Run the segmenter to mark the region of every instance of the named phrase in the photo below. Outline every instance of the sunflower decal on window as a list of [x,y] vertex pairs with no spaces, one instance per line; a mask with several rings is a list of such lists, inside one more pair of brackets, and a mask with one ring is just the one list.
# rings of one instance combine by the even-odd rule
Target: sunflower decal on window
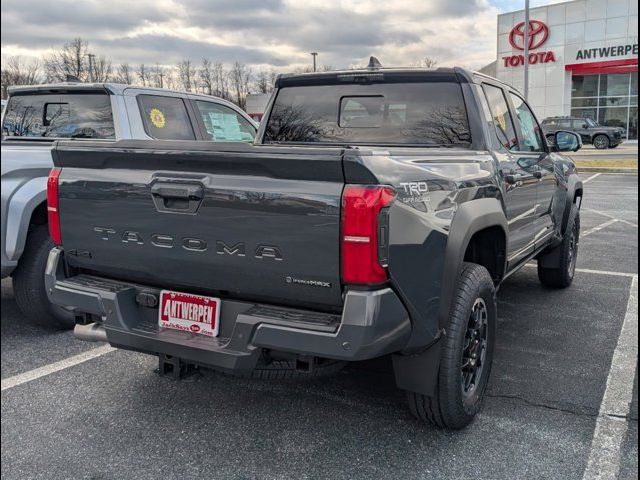
[[149,113],[149,117],[152,123],[155,127],[160,129],[165,127],[166,123],[166,118],[162,111],[157,108],[152,108]]

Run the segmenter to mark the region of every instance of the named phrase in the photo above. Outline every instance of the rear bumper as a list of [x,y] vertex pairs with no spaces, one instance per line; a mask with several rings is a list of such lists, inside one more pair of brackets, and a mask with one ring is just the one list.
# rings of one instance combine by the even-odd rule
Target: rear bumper
[[109,343],[115,347],[155,354],[161,353],[225,371],[248,371],[254,368],[263,349],[351,361],[373,358],[402,350],[407,344],[411,330],[409,316],[401,301],[389,287],[374,291],[350,291],[346,294],[342,315],[334,315],[223,299],[220,321],[220,335],[214,339],[186,332],[160,329],[157,324],[157,308],[140,305],[136,297],[142,292],[158,296],[160,289],[84,275],[67,278],[64,273],[63,250],[54,247],[49,256],[45,278],[48,295],[53,303],[73,308],[77,314],[91,314],[102,321]]

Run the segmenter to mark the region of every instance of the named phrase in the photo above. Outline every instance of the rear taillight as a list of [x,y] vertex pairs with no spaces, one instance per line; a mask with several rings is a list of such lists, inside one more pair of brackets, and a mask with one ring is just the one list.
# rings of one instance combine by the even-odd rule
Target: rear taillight
[[60,168],[54,168],[50,171],[47,183],[47,201],[48,221],[50,237],[56,245],[62,246],[59,210],[59,182]]
[[396,195],[392,187],[377,186],[347,185],[343,191],[342,202],[342,282],[346,284],[375,284],[385,282],[388,278],[387,270],[380,262],[379,238],[386,238],[386,228],[380,221],[386,217],[381,214],[381,210],[389,205]]

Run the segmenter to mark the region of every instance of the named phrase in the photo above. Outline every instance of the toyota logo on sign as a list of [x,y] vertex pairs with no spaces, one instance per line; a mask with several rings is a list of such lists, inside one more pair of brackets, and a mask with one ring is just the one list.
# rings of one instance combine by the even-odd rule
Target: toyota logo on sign
[[[548,26],[543,22],[536,20],[529,20],[528,43],[528,49],[531,50],[538,48],[544,44],[548,38],[549,34]],[[525,50],[525,22],[521,22],[512,29],[509,35],[509,42],[514,49],[521,50]]]

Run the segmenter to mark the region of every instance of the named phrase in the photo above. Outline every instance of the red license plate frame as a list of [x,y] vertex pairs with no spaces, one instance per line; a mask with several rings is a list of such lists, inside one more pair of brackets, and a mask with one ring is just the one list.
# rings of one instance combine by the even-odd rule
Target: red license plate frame
[[220,322],[219,322],[221,302],[219,298],[205,296],[167,290],[161,290],[158,314],[158,327],[193,333],[210,337],[216,337],[219,333]]

